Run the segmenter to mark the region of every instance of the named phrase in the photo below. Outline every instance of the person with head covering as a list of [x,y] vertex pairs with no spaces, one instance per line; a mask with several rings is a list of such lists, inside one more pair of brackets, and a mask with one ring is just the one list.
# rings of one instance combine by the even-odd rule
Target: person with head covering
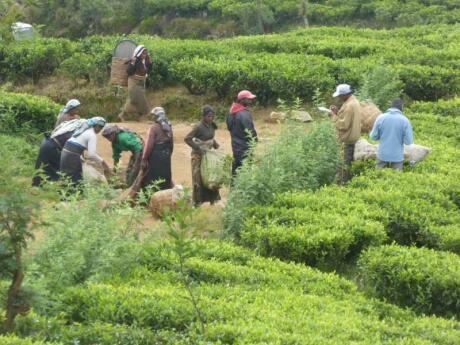
[[[46,136],[40,146],[38,157],[36,161],[35,170],[42,169],[48,181],[57,181],[59,178],[60,162],[61,152],[65,144],[77,129],[81,127],[86,120],[80,119],[76,119],[64,122],[54,129],[50,136]],[[36,174],[33,178],[32,186],[39,186],[42,182],[41,174]]]
[[138,117],[148,114],[149,109],[145,95],[145,86],[148,70],[152,64],[152,63],[147,50],[143,45],[139,45],[135,50],[127,68],[128,80],[128,98],[121,113],[119,114],[119,118],[123,121],[125,120],[125,116],[132,114]]
[[339,98],[342,103],[340,110],[338,110],[336,106],[331,106],[330,108],[332,120],[335,124],[338,133],[339,139],[343,144],[344,158],[344,166],[340,174],[340,183],[345,183],[351,178],[350,169],[354,154],[355,144],[359,139],[361,135],[361,107],[359,102],[354,95],[350,85],[346,84],[339,84],[333,96],[335,98]]
[[78,112],[80,109],[81,103],[76,99],[72,99],[67,102],[67,104],[60,111],[55,124],[55,127],[58,127],[61,123],[75,119],[79,119]]
[[110,170],[107,164],[97,153],[97,139],[96,135],[102,130],[106,123],[105,119],[101,117],[93,117],[93,118],[86,120],[73,134],[69,140],[65,144],[61,156],[60,169],[66,176],[70,178],[73,184],[76,185],[82,180],[82,166],[81,157],[86,150],[87,152],[86,158],[94,160],[102,165],[105,174],[110,174]]
[[404,145],[411,145],[413,142],[413,136],[412,127],[410,121],[403,113],[403,104],[401,99],[399,98],[393,100],[391,107],[384,113],[378,116],[375,122],[372,130],[369,135],[372,140],[379,140],[379,143],[377,155],[376,168],[381,169],[388,166],[395,170],[403,170],[404,150]]
[[192,149],[191,157],[193,192],[193,201],[195,206],[198,206],[203,203],[208,201],[212,204],[220,198],[218,189],[217,191],[208,189],[203,185],[201,175],[201,164],[203,155],[207,149],[213,148],[217,149],[219,146],[215,139],[215,131],[217,127],[213,121],[215,112],[213,108],[209,105],[205,105],[202,109],[202,118],[200,122],[194,126],[191,132],[185,137],[185,141]]
[[144,150],[142,155],[141,168],[138,177],[134,183],[132,188],[134,195],[139,188],[145,188],[152,184],[161,180],[158,186],[159,190],[169,189],[173,187],[171,168],[171,158],[173,151],[173,133],[171,125],[166,117],[165,110],[161,107],[155,107],[151,112],[154,122],[150,127],[144,141]]
[[256,96],[249,91],[245,90],[238,93],[237,100],[232,105],[230,109],[229,114],[227,117],[227,127],[230,132],[233,155],[232,173],[234,177],[238,169],[241,166],[243,161],[247,154],[251,140],[257,140],[258,139],[251,113],[249,108]]
[[141,163],[143,147],[143,143],[142,138],[139,137],[138,134],[126,128],[115,125],[109,125],[104,128],[101,135],[112,143],[112,155],[114,162],[114,168],[117,168],[122,152],[129,151],[133,154],[131,155],[126,173],[126,183],[128,187],[130,187],[139,173]]

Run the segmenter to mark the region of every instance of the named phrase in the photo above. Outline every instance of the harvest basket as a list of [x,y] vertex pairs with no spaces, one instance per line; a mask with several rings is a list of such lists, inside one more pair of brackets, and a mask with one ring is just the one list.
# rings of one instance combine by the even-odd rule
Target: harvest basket
[[133,54],[136,47],[136,43],[131,40],[123,40],[118,43],[114,49],[112,57],[111,72],[111,76],[110,80],[111,84],[123,86],[128,86],[128,78],[127,71],[128,63]]
[[128,77],[127,70],[129,59],[125,58],[113,57],[112,59],[111,72],[111,76],[110,81],[112,85],[127,86],[128,84]]

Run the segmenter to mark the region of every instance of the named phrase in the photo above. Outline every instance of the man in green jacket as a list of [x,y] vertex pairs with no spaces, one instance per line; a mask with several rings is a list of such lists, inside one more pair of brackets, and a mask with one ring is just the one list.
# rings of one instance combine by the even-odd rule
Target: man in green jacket
[[126,173],[126,182],[128,187],[130,187],[139,173],[143,148],[143,141],[137,134],[128,129],[115,125],[111,125],[105,127],[102,133],[103,136],[112,143],[112,155],[114,162],[114,168],[117,169],[122,152],[128,151],[132,152]]

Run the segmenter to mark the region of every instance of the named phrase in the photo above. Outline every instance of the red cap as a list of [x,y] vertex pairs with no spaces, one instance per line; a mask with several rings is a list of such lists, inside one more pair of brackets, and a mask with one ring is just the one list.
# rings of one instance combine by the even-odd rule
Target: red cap
[[256,95],[252,94],[251,92],[247,90],[242,90],[244,91],[239,92],[237,98],[239,99],[237,100],[249,99],[251,100],[256,98]]

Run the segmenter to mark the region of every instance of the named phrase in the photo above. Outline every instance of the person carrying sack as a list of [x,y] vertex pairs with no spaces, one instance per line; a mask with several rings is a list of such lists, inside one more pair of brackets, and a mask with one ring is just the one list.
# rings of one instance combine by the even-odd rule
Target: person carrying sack
[[198,206],[205,202],[209,202],[213,204],[220,199],[219,191],[206,188],[203,184],[201,173],[201,169],[202,161],[207,149],[215,148],[214,149],[219,148],[219,144],[215,141],[215,130],[217,129],[217,125],[213,122],[215,111],[210,105],[207,105],[202,108],[202,118],[200,122],[194,126],[191,132],[184,139],[185,143],[192,148],[191,158],[193,193],[193,202],[195,206]]
[[127,68],[128,80],[128,97],[122,111],[118,116],[123,121],[125,121],[125,115],[134,114],[138,117],[147,115],[149,111],[149,107],[145,95],[146,80],[148,75],[148,70],[152,64],[147,49],[142,45],[137,46],[129,63]]
[[[63,122],[52,131],[51,135],[45,134],[45,137],[41,143],[38,156],[36,161],[35,168],[37,170],[42,169],[45,175],[46,180],[51,181],[58,181],[59,177],[61,153],[64,146],[67,141],[74,133],[78,129],[87,121],[83,119],[75,119],[69,121]],[[41,177],[39,174],[35,174],[32,181],[32,186],[40,186],[43,182]]]
[[65,144],[61,154],[60,169],[66,176],[70,178],[73,185],[75,187],[83,180],[83,169],[81,157],[86,149],[87,151],[87,158],[92,159],[101,164],[104,170],[105,175],[110,176],[111,174],[110,170],[107,164],[97,153],[97,139],[96,135],[101,132],[106,123],[105,119],[101,117],[94,117],[85,121],[82,126],[77,129],[69,140]]

